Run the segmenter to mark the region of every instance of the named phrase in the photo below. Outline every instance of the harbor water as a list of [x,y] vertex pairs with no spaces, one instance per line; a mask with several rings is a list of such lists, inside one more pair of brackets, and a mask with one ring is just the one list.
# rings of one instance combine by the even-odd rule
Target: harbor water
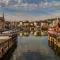
[[[56,55],[54,51],[49,47],[49,45],[48,45],[48,36],[37,36],[29,33],[27,36],[22,35],[22,36],[18,36],[18,38],[17,38],[17,46],[14,51],[11,54],[10,58],[8,58],[8,60],[60,60],[60,57],[58,55]],[[6,56],[4,60],[6,59]],[[21,35],[21,34],[20,34]],[[9,56],[9,55],[8,56]]]

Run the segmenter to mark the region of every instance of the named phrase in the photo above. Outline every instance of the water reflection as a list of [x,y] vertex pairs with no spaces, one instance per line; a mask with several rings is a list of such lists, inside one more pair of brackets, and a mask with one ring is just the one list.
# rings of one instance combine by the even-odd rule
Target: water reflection
[[28,32],[24,31],[19,32],[19,35],[22,36],[27,36],[31,35],[38,36],[47,36],[47,31],[41,31],[43,30],[39,31],[32,31],[30,32],[26,31]]
[[[23,31],[19,32],[19,35],[17,40],[18,40],[17,44],[17,48],[16,49],[13,53],[11,52],[6,56],[8,57],[4,59],[6,60],[60,60],[60,57],[54,53],[54,51],[49,47],[48,43],[48,39],[46,31],[42,31],[28,32],[21,32]],[[37,36],[37,37],[36,38],[36,36]],[[13,49],[13,48],[12,47],[12,49]],[[10,56],[10,57],[9,58],[9,56]]]
[[35,31],[34,34],[36,36],[47,36],[47,31]]
[[48,40],[48,46],[53,50],[56,55],[60,57],[60,48],[55,45],[53,45],[53,42],[51,46]]
[[53,50],[48,46],[48,40],[47,36],[36,36],[38,37],[31,35],[27,36],[29,37],[24,36],[20,37],[19,35],[18,40],[18,44],[17,48],[13,54],[12,58],[9,60],[60,60],[60,56],[59,58],[57,55],[56,56]]
[[30,34],[30,32],[25,32],[21,31],[23,32],[19,32],[19,36],[29,36]]
[[41,56],[40,52],[24,52],[22,57],[24,57],[20,59],[23,60],[25,59],[26,60],[43,60],[45,59]]

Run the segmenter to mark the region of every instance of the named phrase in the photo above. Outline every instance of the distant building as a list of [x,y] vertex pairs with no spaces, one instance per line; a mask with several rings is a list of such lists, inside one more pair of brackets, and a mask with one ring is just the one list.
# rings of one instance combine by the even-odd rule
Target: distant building
[[29,22],[30,21],[23,21],[23,29],[26,31],[30,31]]
[[11,29],[15,29],[19,27],[18,26],[19,22],[13,21],[10,22],[10,27]]
[[49,25],[47,21],[45,20],[43,21],[41,21],[41,29],[44,30],[48,30],[48,25]]
[[39,21],[34,21],[35,30],[42,30],[40,29],[41,27],[41,22]]
[[27,27],[29,25],[29,21],[25,21],[24,20],[23,25]]
[[35,29],[34,22],[33,21],[29,23],[30,27],[29,25],[30,28],[30,31],[34,31]]
[[5,26],[5,22],[4,13],[2,17],[0,17],[0,32],[4,31]]
[[19,21],[19,26],[22,26],[23,25],[23,21]]
[[5,29],[10,29],[10,22],[9,21],[5,21]]
[[39,21],[34,21],[34,25],[37,26],[41,26],[41,22]]

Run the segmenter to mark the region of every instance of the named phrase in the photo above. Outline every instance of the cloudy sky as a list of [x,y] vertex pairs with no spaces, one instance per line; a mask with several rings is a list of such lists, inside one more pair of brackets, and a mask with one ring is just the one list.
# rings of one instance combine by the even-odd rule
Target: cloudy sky
[[31,16],[42,16],[49,15],[57,13],[60,13],[60,0],[0,0],[0,13],[4,12],[4,13],[12,15],[17,14]]

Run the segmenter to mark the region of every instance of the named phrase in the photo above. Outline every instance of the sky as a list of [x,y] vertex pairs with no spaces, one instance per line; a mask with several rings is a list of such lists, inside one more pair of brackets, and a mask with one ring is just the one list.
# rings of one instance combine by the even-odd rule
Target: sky
[[60,0],[0,0],[0,13],[4,13],[3,12],[6,14],[11,15],[17,15],[17,14],[21,16],[26,16],[24,15],[31,16],[47,16],[53,14],[59,14],[60,12]]

